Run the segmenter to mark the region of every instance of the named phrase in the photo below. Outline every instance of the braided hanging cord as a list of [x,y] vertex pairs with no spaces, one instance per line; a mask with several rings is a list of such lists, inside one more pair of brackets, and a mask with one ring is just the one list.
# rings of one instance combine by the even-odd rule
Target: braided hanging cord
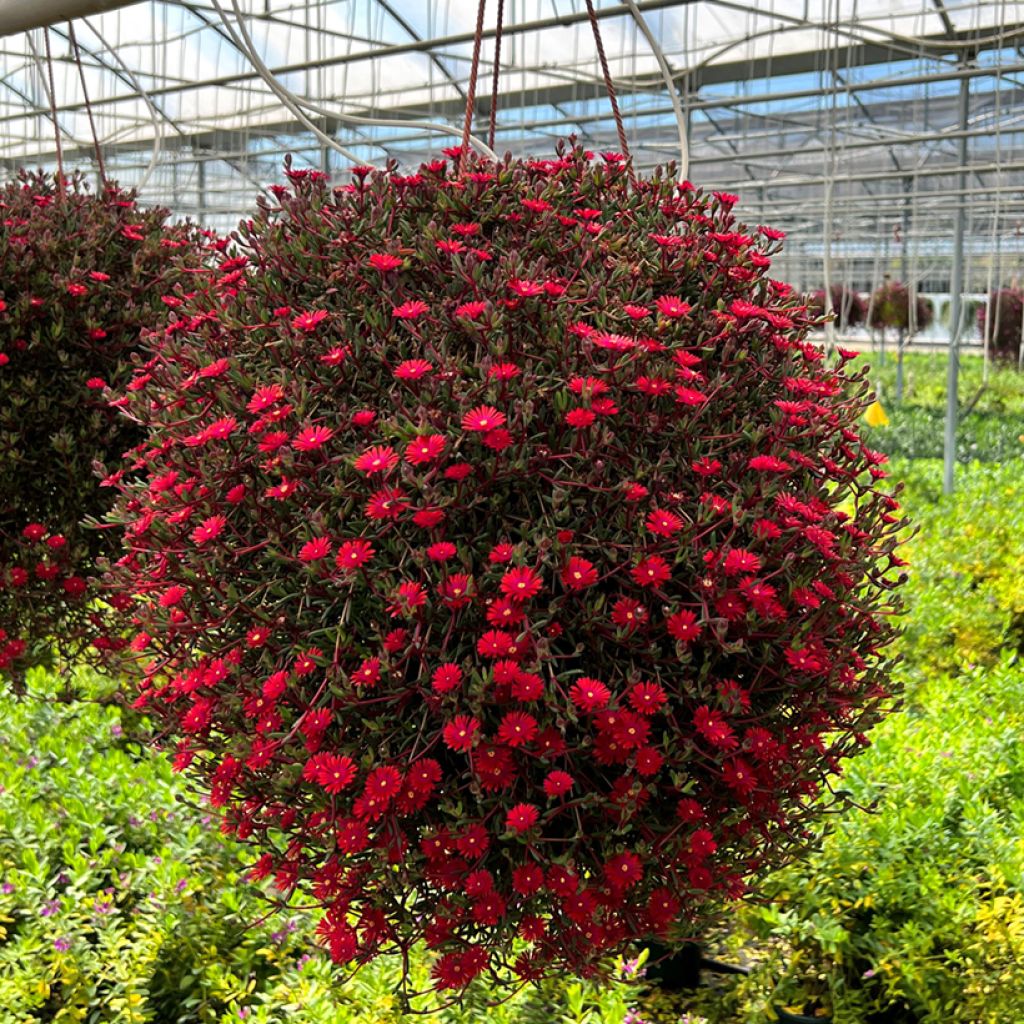
[[77,66],[82,87],[84,101],[91,132],[100,180],[104,186],[107,180],[103,158],[87,88],[85,74],[72,20],[67,22],[69,37],[73,49],[75,62]]
[[595,41],[597,51],[603,74],[605,87],[609,98],[616,126],[620,148],[622,155],[628,159],[630,155],[624,124],[622,119],[612,78],[610,72],[604,48],[593,0],[586,0],[587,11]]
[[465,167],[468,151],[474,111],[476,88],[480,58],[486,0],[479,0],[477,19],[474,38],[474,43],[469,82],[467,87],[466,104],[462,138],[457,173],[461,176]]
[[489,116],[489,124],[488,145],[493,150],[495,145],[496,121],[498,98],[503,21],[504,0],[498,0],[497,17],[491,98]]

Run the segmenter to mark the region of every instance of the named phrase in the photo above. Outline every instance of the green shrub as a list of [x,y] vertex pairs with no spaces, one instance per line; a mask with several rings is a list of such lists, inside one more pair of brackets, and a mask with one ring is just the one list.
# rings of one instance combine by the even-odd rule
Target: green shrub
[[[906,618],[902,650],[905,658],[919,671],[950,670],[960,663],[993,664],[1003,650],[1020,651],[1024,642],[1024,460],[1014,460],[1003,465],[977,465],[962,473],[955,495],[939,498],[929,515],[921,517],[921,530],[907,547],[911,569],[908,601],[912,610]],[[921,477],[914,477],[915,485],[921,487]]]
[[918,691],[912,708],[875,731],[873,749],[851,766],[844,785],[853,802],[876,806],[875,814],[855,810],[838,818],[821,851],[773,876],[760,894],[765,902],[745,905],[728,945],[755,947],[764,956],[749,978],[719,988],[702,1009],[716,1022],[764,1022],[769,1005],[780,1004],[806,1010],[827,1009],[837,1024],[934,1022],[938,1024],[1001,1024],[1024,1019],[1024,845],[1020,838],[1024,809],[1024,667],[1011,654],[990,669],[977,668],[959,677],[936,676]]

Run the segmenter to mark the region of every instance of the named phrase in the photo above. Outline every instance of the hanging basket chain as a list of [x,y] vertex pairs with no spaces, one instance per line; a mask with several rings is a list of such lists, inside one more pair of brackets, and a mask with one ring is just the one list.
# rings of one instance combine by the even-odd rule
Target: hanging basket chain
[[75,62],[77,66],[82,87],[85,108],[87,113],[96,158],[99,177],[102,185],[106,186],[107,180],[104,163],[86,83],[85,73],[75,32],[73,22],[69,20],[68,25],[69,38],[72,45]]
[[469,146],[475,103],[476,88],[480,58],[486,0],[479,0],[469,81],[467,90],[464,123],[458,165],[458,173],[460,177],[465,167]]
[[491,102],[490,101],[488,145],[493,150],[495,145],[496,125],[496,119],[498,102],[503,19],[504,0],[498,0],[497,19],[493,68]]
[[64,187],[63,153],[60,135],[60,129],[57,111],[49,27],[44,27],[43,31],[49,88],[49,97],[51,112],[51,117],[54,129],[59,191],[59,196],[63,197]]
[[593,0],[586,0],[587,11],[594,37],[606,89],[612,109],[622,155],[628,159],[630,155],[624,124],[621,115],[613,82],[609,68]]

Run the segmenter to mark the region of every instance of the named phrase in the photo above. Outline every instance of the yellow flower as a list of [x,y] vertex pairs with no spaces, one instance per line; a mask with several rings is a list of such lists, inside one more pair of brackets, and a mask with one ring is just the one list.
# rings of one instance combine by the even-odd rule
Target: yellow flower
[[873,427],[888,426],[890,421],[885,411],[880,402],[876,400],[869,405],[865,412],[865,419],[869,426]]

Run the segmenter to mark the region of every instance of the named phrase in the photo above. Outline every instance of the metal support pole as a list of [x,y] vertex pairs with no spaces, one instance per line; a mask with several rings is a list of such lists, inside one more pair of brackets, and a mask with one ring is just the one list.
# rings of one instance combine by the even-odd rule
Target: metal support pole
[[[943,488],[944,494],[953,494],[955,485],[956,441],[957,436],[959,356],[964,283],[964,240],[966,224],[967,148],[967,136],[962,134],[958,142],[958,194],[954,237],[951,291],[950,332],[947,373],[947,403],[944,440],[944,467]],[[966,130],[968,123],[970,92],[970,79],[965,77],[960,82],[958,109],[959,113],[959,126],[962,132]]]
[[895,390],[895,402],[902,403],[904,390],[904,350],[908,337],[912,336],[917,327],[916,320],[916,305],[917,297],[916,288],[910,280],[910,262],[908,256],[909,238],[911,227],[910,193],[913,187],[912,179],[908,177],[904,179],[905,198],[903,204],[901,234],[901,264],[900,277],[907,290],[908,302],[908,311],[907,326],[899,332],[897,346],[897,360]]

